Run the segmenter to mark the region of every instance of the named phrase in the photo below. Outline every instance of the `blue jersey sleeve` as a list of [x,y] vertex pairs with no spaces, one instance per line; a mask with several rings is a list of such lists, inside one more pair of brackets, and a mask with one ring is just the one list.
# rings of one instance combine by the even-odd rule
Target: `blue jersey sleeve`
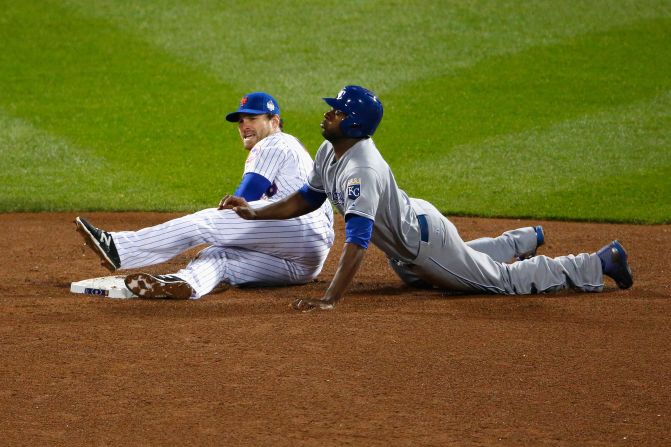
[[368,246],[372,235],[374,221],[368,218],[352,214],[347,214],[345,226],[346,234],[346,243],[353,243],[360,246],[366,250]]
[[316,191],[308,187],[305,183],[298,191],[305,200],[312,205],[314,209],[318,208],[326,201],[327,197],[326,193]]
[[253,172],[249,172],[244,175],[242,180],[238,187],[234,193],[235,196],[243,198],[248,201],[253,201],[261,199],[261,198],[271,186],[271,182],[263,176]]

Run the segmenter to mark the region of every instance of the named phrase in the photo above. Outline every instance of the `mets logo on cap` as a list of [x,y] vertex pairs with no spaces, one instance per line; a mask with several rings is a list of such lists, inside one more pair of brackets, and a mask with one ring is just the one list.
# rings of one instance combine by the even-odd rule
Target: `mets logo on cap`
[[352,178],[347,181],[347,194],[348,198],[352,200],[356,200],[360,196],[361,180],[360,178]]

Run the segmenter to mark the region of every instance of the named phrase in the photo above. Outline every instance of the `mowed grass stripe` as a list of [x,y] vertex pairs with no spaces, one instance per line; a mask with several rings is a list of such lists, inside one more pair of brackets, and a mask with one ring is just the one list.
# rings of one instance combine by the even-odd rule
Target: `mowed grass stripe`
[[[101,20],[80,17],[47,2],[18,2],[6,5],[0,36],[5,51],[0,52],[0,105],[6,113],[102,158],[117,172],[125,172],[124,180],[110,187],[108,179],[97,176],[74,179],[69,186],[63,185],[62,195],[76,197],[80,189],[92,190],[103,198],[96,207],[112,209],[168,209],[199,206],[217,201],[222,191],[230,190],[239,180],[241,165],[245,156],[235,132],[223,118],[224,112],[237,103],[239,94],[215,78],[185,65],[162,52],[117,30]],[[128,192],[150,183],[152,189],[128,198]],[[68,160],[61,167],[60,175],[71,178]],[[50,209],[55,206],[45,198],[45,202],[25,206],[31,208],[43,206]],[[90,208],[91,203],[81,203],[81,207]]]
[[[482,214],[499,215],[505,212],[511,212],[520,217],[536,217],[556,219],[617,221],[648,223],[668,222],[671,215],[671,180],[671,162],[668,145],[671,129],[671,91],[656,98],[559,123],[551,127],[492,138],[476,145],[461,145],[435,162],[422,167],[419,175],[430,177],[435,165],[452,166],[445,178],[451,192],[443,198],[446,207],[471,210],[468,214]],[[490,170],[487,178],[480,177],[481,167],[489,165],[500,166],[499,170]],[[463,178],[462,182],[454,182],[451,177]],[[562,166],[564,171],[557,173],[557,166]]]
[[85,15],[102,18],[153,45],[209,71],[225,82],[246,90],[251,82],[279,94],[287,92],[286,106],[317,112],[321,110],[320,97],[329,94],[346,83],[363,82],[382,96],[408,82],[449,74],[492,56],[515,53],[536,46],[556,43],[568,37],[624,25],[632,21],[671,14],[668,2],[657,0],[602,0],[598,2],[556,1],[545,0],[530,2],[487,0],[467,2],[408,0],[402,2],[385,0],[346,0],[331,4],[316,0],[294,1],[259,0],[249,7],[230,2],[156,0],[149,2],[130,0],[64,0],[68,7]]
[[[558,185],[572,183],[575,177],[570,163],[555,159],[551,165],[552,171],[545,180],[529,174],[555,150],[540,140],[533,147],[519,148],[530,153],[522,165],[509,160],[470,153],[468,159],[450,155],[456,146],[463,145],[474,147],[495,137],[505,139],[507,135],[547,128],[562,122],[655,98],[671,89],[671,20],[661,19],[638,22],[628,27],[569,39],[562,44],[538,47],[514,55],[492,57],[456,74],[421,82],[386,96],[387,112],[377,140],[385,151],[401,182],[412,195],[432,197],[442,210],[450,213],[512,216],[536,213],[533,201],[510,206],[518,191],[530,199],[546,197]],[[588,150],[608,135],[618,131],[620,123],[615,119],[583,135],[585,151],[575,154],[591,173],[608,169],[609,158],[624,160],[622,176],[639,170],[635,155],[628,144],[612,147],[605,158],[596,156]],[[646,197],[648,188],[655,184],[669,182],[662,172],[650,169],[648,180],[633,189],[623,183],[608,190],[615,197]],[[558,198],[554,204],[556,216],[567,218],[582,218],[574,203]],[[657,220],[649,207],[634,207],[626,220]],[[671,145],[668,127],[647,130],[656,138],[662,139],[661,145]],[[638,136],[642,143],[631,142],[638,152],[656,151],[658,146],[645,146],[646,133]],[[469,185],[470,203],[451,197],[455,192],[463,189],[461,185]],[[592,218],[605,221],[613,218],[607,208],[588,214]],[[503,202],[498,194],[502,187],[512,192]],[[584,182],[584,196],[588,198],[591,185]],[[498,205],[493,208],[480,206],[478,202],[490,204],[497,201]],[[566,138],[570,141],[575,130],[567,129]],[[645,132],[645,116],[638,125]],[[461,163],[470,166],[468,171],[458,168]]]
[[[0,84],[0,107],[9,115],[114,167],[114,179],[74,179],[60,194],[76,196],[83,187],[106,198],[93,205],[97,209],[194,209],[212,205],[238,182],[244,155],[234,129],[222,117],[245,91],[259,87],[270,91],[279,98],[291,132],[301,137],[313,154],[320,140],[318,124],[325,107],[319,96],[334,94],[344,83],[359,82],[378,91],[386,105],[385,119],[375,138],[407,191],[434,201],[445,211],[466,215],[485,207],[485,213],[510,216],[533,209],[533,200],[555,193],[551,185],[574,183],[568,159],[553,166],[553,177],[544,182],[520,182],[518,177],[534,160],[518,156],[518,167],[492,162],[484,151],[474,160],[459,157],[449,166],[441,165],[462,147],[480,148],[483,143],[536,131],[541,138],[545,129],[650,100],[668,91],[669,33],[668,3],[654,1],[583,4],[540,2],[522,5],[501,1],[481,1],[469,5],[413,2],[401,6],[380,2],[346,3],[359,13],[349,14],[339,5],[330,8],[309,1],[301,10],[289,2],[280,2],[253,22],[239,6],[162,1],[150,4],[70,0],[66,2],[14,2],[0,12]],[[492,202],[492,187],[525,192],[510,197],[528,197],[518,204],[499,203],[502,213],[478,204]],[[590,188],[579,186],[574,196],[557,195],[557,215],[570,215],[577,197],[589,198]],[[455,187],[474,184],[472,203],[450,200]],[[659,172],[641,171],[625,151],[620,157],[635,175],[659,180]],[[644,132],[639,138],[657,137],[667,144],[665,131],[647,132],[645,118],[639,120]],[[334,10],[342,20],[311,21],[311,16]],[[596,128],[592,147],[618,127]],[[646,184],[625,193],[633,204],[645,193]],[[545,158],[548,150],[541,139],[533,149]],[[450,172],[451,166],[473,164],[473,170]],[[593,219],[613,219],[604,207]],[[586,29],[606,30],[616,23],[619,28],[583,35]],[[653,16],[660,19],[625,23],[636,18]],[[283,21],[275,15],[293,12],[291,20]],[[588,169],[598,169],[597,163],[586,156]],[[630,215],[646,216],[646,210],[631,209]],[[640,146],[647,160],[651,149],[644,144]],[[280,23],[274,33],[265,23]],[[374,11],[387,4],[385,16]],[[626,191],[616,184],[615,197]],[[577,137],[567,135],[569,145]],[[68,178],[67,165],[61,171]]]
[[[0,209],[7,211],[41,210],[50,211],[77,208],[82,202],[92,204],[102,201],[99,195],[83,189],[76,194],[71,194],[70,182],[80,182],[83,186],[90,177],[105,181],[110,188],[124,179],[105,160],[92,154],[88,151],[71,146],[68,142],[41,131],[24,121],[10,117],[0,110],[0,174],[4,184],[0,190]],[[63,173],[63,166],[67,166],[67,172]]]

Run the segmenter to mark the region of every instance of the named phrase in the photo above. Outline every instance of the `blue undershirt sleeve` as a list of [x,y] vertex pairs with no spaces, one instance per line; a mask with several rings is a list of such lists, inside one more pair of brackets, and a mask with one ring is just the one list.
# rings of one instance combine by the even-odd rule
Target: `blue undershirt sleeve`
[[318,192],[308,187],[307,183],[301,187],[298,191],[305,200],[315,209],[319,208],[327,199],[327,195],[324,193]]
[[345,219],[346,243],[353,243],[360,246],[366,250],[368,246],[372,235],[374,221],[368,218],[353,214],[348,214]]
[[261,175],[253,172],[249,172],[244,175],[242,180],[238,187],[234,193],[235,196],[243,198],[248,201],[253,201],[261,199],[261,198],[271,185],[271,183],[268,179]]

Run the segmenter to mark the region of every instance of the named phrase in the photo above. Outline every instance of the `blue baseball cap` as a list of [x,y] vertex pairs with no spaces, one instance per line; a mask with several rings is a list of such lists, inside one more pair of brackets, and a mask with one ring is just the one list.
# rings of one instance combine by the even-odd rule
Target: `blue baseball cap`
[[239,122],[239,115],[244,113],[247,114],[258,115],[263,114],[280,115],[280,109],[276,100],[270,95],[264,92],[252,92],[242,97],[237,110],[226,115],[226,120],[230,122]]

